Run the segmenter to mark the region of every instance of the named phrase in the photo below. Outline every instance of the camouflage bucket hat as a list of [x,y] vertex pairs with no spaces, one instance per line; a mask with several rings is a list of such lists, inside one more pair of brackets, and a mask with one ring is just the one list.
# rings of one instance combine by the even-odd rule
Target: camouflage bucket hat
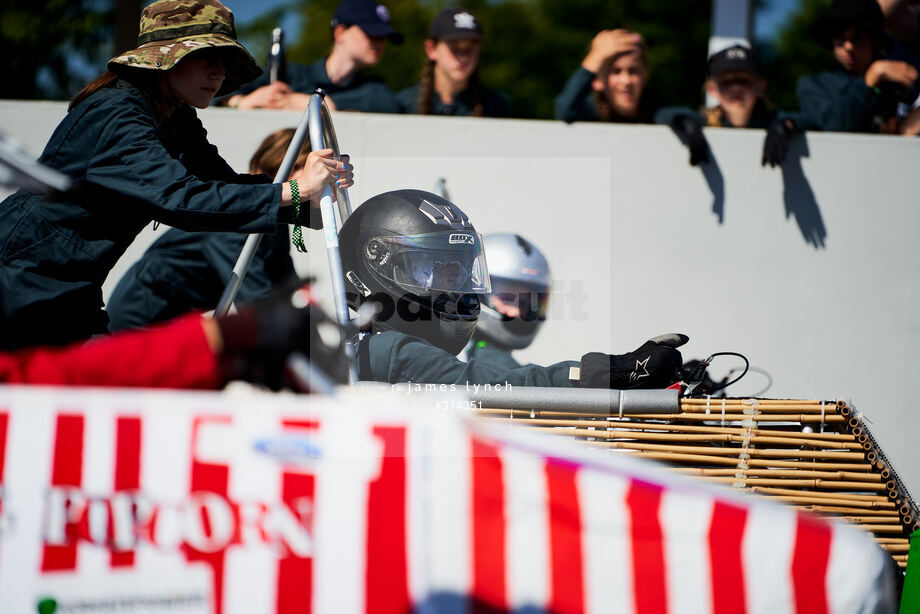
[[188,54],[203,49],[226,48],[225,61],[226,78],[216,95],[221,96],[232,92],[261,75],[262,69],[237,39],[232,12],[218,0],[159,0],[146,7],[142,12],[137,47],[109,60],[108,69],[116,73],[122,67],[168,71]]

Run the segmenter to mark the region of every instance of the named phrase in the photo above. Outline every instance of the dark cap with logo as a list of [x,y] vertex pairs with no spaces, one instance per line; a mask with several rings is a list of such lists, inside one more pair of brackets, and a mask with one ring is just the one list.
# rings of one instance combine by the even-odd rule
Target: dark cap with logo
[[708,72],[711,77],[716,77],[729,72],[744,72],[757,77],[761,77],[761,66],[757,54],[750,48],[744,45],[736,44],[713,54],[708,61]]
[[442,10],[434,17],[430,25],[428,33],[428,38],[447,41],[461,39],[482,39],[482,29],[478,19],[468,11],[458,8]]
[[349,26],[356,25],[370,37],[387,38],[397,44],[401,44],[405,37],[393,28],[390,22],[390,15],[387,8],[374,0],[343,0],[337,8],[331,23],[333,28],[338,25]]

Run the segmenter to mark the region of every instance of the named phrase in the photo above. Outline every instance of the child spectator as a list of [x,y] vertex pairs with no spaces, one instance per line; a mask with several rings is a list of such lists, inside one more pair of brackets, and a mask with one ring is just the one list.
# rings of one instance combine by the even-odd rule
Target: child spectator
[[899,102],[908,102],[916,97],[917,69],[906,62],[885,59],[890,42],[884,32],[884,17],[876,0],[834,0],[828,15],[817,24],[817,33],[822,43],[832,48],[841,69],[800,78],[796,91],[807,127],[831,131],[843,131],[897,133],[900,129],[900,119],[897,113]]
[[576,121],[640,122],[651,122],[654,114],[643,94],[649,76],[645,44],[640,34],[623,29],[601,31],[594,37],[589,52],[556,99],[556,118],[570,123]]
[[310,96],[317,87],[324,89],[328,95],[325,100],[331,109],[392,113],[400,112],[400,102],[381,79],[362,75],[361,69],[379,64],[388,40],[396,44],[402,44],[403,36],[391,26],[388,9],[374,0],[343,0],[336,9],[332,23],[333,44],[329,54],[309,66],[287,62],[288,83],[277,81],[270,83],[266,74],[223,101],[229,106],[241,109],[266,108],[300,111],[307,109]]
[[755,51],[746,45],[736,44],[715,53],[708,59],[708,76],[705,86],[706,93],[716,101],[715,106],[705,108],[702,118],[687,108],[665,107],[656,114],[656,123],[668,123],[690,150],[692,166],[708,160],[707,145],[701,127],[756,128],[768,130],[761,164],[775,166],[781,164],[788,150],[789,141],[797,126],[791,117],[779,117],[776,111],[768,107],[764,97],[768,82],[763,78],[760,60]]
[[761,66],[757,54],[751,49],[742,45],[734,45],[711,55],[708,64],[708,77],[705,87],[707,93],[717,102],[716,106],[707,108],[705,112],[706,125],[712,127],[766,128],[776,116],[775,112],[767,107],[764,98],[767,83],[761,74]]
[[482,31],[479,21],[470,13],[462,9],[455,8],[442,10],[432,20],[425,43],[426,63],[423,69],[421,81],[398,93],[405,112],[426,115],[440,115],[508,117],[510,112],[508,103],[501,94],[483,85],[480,81],[478,71],[482,37]]

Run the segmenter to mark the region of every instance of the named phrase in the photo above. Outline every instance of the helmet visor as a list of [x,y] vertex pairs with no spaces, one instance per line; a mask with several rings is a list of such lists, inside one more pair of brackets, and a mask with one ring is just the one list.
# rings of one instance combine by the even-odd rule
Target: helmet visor
[[492,277],[492,293],[487,299],[490,306],[501,314],[503,320],[507,322],[513,320],[526,322],[545,321],[548,306],[549,290],[545,284],[529,283],[497,277]]
[[446,231],[415,235],[374,237],[367,242],[364,255],[370,269],[377,274],[413,294],[424,296],[445,292],[458,293],[488,294],[491,290],[480,234],[471,232],[452,232]]

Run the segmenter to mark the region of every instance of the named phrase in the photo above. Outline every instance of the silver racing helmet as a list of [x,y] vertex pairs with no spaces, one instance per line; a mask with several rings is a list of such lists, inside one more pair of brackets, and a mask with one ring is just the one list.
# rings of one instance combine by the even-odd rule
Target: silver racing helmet
[[463,212],[453,203],[432,193],[418,190],[398,190],[377,195],[359,206],[343,225],[338,236],[350,305],[354,307],[369,301],[377,303],[372,329],[377,331],[394,330],[423,339],[455,355],[460,352],[473,334],[480,311],[479,295],[488,294],[491,290],[482,239]]
[[531,344],[545,319],[549,301],[550,272],[547,260],[537,247],[518,234],[506,233],[485,234],[484,243],[488,259],[492,291],[485,301],[475,335],[477,339],[482,339],[511,350],[526,348]]

